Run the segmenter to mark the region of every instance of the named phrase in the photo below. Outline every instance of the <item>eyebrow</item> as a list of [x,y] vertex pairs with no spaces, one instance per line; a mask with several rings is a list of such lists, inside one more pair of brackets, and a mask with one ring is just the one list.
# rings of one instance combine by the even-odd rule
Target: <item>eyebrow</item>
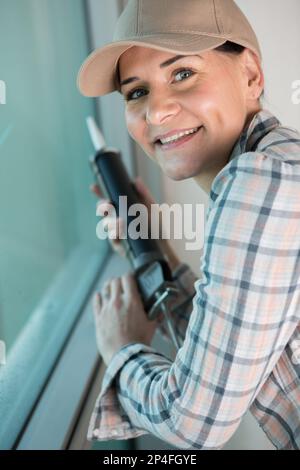
[[[177,55],[167,60],[161,64],[160,65],[159,67],[162,68],[168,67],[170,65],[184,57],[195,57],[195,55],[188,55],[190,56],[184,55]],[[120,84],[120,88],[125,85],[137,80],[139,80],[139,77],[129,77],[121,82]],[[202,57],[198,55],[196,56],[200,57],[202,60]]]

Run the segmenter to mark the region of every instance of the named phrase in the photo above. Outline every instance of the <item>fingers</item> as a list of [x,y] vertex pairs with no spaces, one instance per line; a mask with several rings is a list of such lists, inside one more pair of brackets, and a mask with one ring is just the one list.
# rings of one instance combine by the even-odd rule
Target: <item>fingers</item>
[[101,291],[101,295],[103,302],[109,300],[109,299],[111,295],[111,280],[106,280],[103,285]]
[[114,299],[119,296],[122,292],[122,288],[121,279],[119,278],[113,278],[104,282],[104,283],[101,290],[101,299],[103,302],[107,301],[111,299]]
[[96,184],[91,184],[89,188],[90,188],[90,191],[94,193],[97,197],[103,197],[102,193],[99,186]]
[[132,273],[127,273],[121,277],[122,288],[124,293],[124,296],[128,298],[133,296],[134,295],[138,295],[137,287],[135,279]]
[[123,219],[119,218],[112,217],[106,216],[102,223],[103,228],[108,234],[108,238],[113,250],[121,256],[126,258],[126,251],[124,247],[121,242],[120,238],[125,239],[126,237],[125,223]]
[[105,281],[103,285],[100,293],[98,292],[95,293],[92,299],[94,317],[97,321],[101,312],[102,307],[108,303],[111,299],[113,301],[119,299],[122,293],[122,284],[120,278],[113,278]]
[[[140,195],[144,198],[146,204],[149,206],[156,203],[156,202],[153,196],[148,188],[145,184],[140,176],[134,180],[134,182],[135,186]],[[96,196],[104,201],[108,201],[104,199],[103,198],[103,194],[98,184],[91,184],[89,188],[90,188],[91,193],[92,191]]]
[[[134,183],[138,191],[145,200],[146,204],[155,204],[156,202],[153,196],[148,188],[145,184],[140,176],[135,179]],[[103,194],[98,184],[91,184],[89,188],[90,188],[90,191],[94,193],[98,198],[103,199]]]
[[114,239],[119,239],[120,237],[125,235],[125,227],[124,220],[120,218],[115,219],[114,217],[109,217],[107,216],[103,222],[103,228],[110,233],[110,238]]
[[110,286],[109,281],[106,281],[103,286],[101,290],[101,294],[100,292],[96,292],[93,296],[92,300],[94,319],[96,321],[98,321],[103,305],[109,300],[110,296]]
[[110,215],[115,213],[115,209],[114,207],[109,200],[102,198],[98,201],[97,200],[96,209],[96,214],[102,216]]
[[105,220],[103,220],[103,226],[109,233],[109,241],[114,251],[122,257],[126,257],[126,251],[124,247],[120,241],[119,237],[125,238],[125,223],[122,218],[109,217],[110,210],[113,210],[110,201],[104,198],[99,186],[96,184],[91,184],[89,188],[99,199],[97,202],[96,214],[105,217]]
[[115,252],[121,256],[125,258],[126,256],[126,250],[122,244],[120,240],[116,239],[110,239],[110,242]]
[[122,294],[122,288],[121,279],[119,278],[113,278],[110,283],[111,295],[112,300],[116,299],[118,297]]
[[98,292],[94,294],[93,299],[93,309],[94,317],[96,318],[100,313],[102,306],[102,302],[100,294]]
[[125,235],[125,221],[121,218],[116,216],[115,208],[109,201],[104,199],[100,199],[97,203],[97,207],[96,214],[105,218],[102,223],[103,224],[103,228],[111,234],[111,238],[115,239]]

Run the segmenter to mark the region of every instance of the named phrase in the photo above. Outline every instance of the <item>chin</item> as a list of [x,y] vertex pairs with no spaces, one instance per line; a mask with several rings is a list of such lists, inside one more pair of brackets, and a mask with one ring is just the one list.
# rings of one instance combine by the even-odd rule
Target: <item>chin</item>
[[199,169],[195,170],[187,169],[179,169],[169,168],[168,170],[166,167],[163,171],[169,178],[175,181],[180,181],[191,178],[199,174]]

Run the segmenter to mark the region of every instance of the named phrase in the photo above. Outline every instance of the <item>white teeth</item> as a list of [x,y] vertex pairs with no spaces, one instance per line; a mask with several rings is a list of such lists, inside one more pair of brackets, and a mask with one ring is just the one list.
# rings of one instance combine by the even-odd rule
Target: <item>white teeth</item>
[[162,144],[164,144],[172,142],[177,140],[185,135],[188,135],[194,133],[199,129],[197,128],[195,128],[188,131],[182,132],[171,137],[168,137],[163,139],[161,138],[160,140]]

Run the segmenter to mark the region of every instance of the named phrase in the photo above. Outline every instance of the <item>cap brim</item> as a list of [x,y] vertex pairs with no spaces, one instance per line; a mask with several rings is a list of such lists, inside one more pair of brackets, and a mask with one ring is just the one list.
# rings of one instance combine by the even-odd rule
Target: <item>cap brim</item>
[[77,84],[78,88],[83,95],[87,97],[94,97],[101,96],[116,91],[115,81],[115,74],[118,61],[120,57],[125,51],[134,46],[145,47],[187,55],[215,48],[226,42],[225,38],[197,35],[166,34],[162,39],[162,35],[138,39],[115,42],[95,50],[87,58],[83,63],[79,71],[77,79]]

